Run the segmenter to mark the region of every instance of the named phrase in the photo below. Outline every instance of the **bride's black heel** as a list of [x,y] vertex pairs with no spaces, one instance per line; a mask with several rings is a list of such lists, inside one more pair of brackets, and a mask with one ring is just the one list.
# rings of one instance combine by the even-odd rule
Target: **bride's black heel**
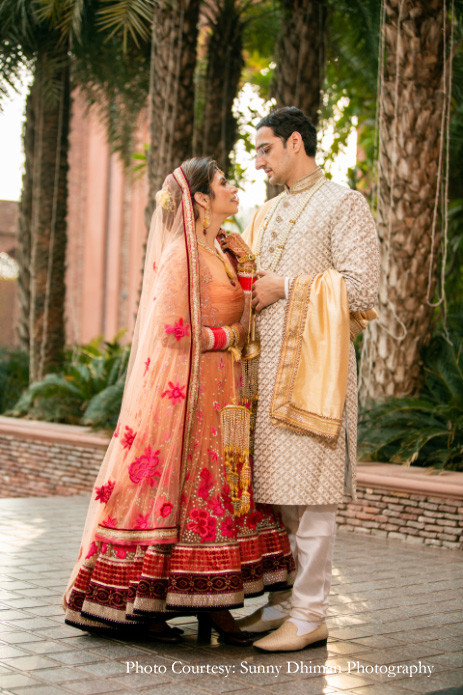
[[[198,641],[205,642],[210,642],[212,629],[213,629],[219,634],[221,641],[231,645],[242,646],[251,646],[255,640],[255,636],[252,633],[242,632],[237,627],[233,618],[228,611],[216,611],[212,612],[207,612],[198,614]],[[220,613],[223,613],[223,620],[220,619]]]
[[212,624],[207,613],[201,613],[197,615],[198,623],[198,628],[197,637],[199,642],[205,642],[209,643],[211,640]]

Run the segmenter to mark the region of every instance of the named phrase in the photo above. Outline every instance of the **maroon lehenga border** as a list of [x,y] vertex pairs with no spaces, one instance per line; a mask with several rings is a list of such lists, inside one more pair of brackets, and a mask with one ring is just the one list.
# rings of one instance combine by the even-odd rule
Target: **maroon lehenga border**
[[204,610],[240,608],[245,598],[261,595],[265,591],[291,586],[295,571],[287,536],[282,527],[276,524],[271,509],[263,507],[262,519],[254,529],[246,527],[240,531],[237,541],[226,544],[206,543],[201,546],[178,543],[174,545],[130,546],[98,542],[94,554],[86,560],[77,577],[69,599],[66,614],[66,623],[85,629],[108,626],[132,627],[161,614],[168,618],[169,612],[196,613]]

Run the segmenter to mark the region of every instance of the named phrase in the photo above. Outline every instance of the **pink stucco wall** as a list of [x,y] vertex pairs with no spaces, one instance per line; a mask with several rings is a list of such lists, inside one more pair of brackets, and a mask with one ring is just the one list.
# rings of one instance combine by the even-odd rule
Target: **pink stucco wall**
[[[136,176],[124,169],[117,155],[112,155],[96,110],[87,110],[80,95],[75,92],[70,137],[70,150],[66,310],[67,322],[67,339],[69,343],[85,343],[101,335],[110,340],[122,329],[127,329],[127,341],[132,333],[136,310],[146,229],[144,214],[147,198],[146,176]],[[141,150],[147,139],[147,128],[145,120],[141,115],[135,148]]]

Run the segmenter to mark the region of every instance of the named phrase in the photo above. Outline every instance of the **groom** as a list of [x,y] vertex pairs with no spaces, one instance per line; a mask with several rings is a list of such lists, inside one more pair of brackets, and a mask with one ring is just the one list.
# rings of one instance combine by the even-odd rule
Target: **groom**
[[291,651],[326,642],[328,634],[326,623],[334,546],[336,507],[346,493],[355,499],[356,473],[357,391],[353,327],[366,325],[377,297],[379,264],[375,224],[362,194],[328,180],[315,162],[316,130],[307,116],[296,107],[285,107],[270,113],[258,123],[256,139],[256,169],[264,169],[271,184],[284,185],[284,192],[259,209],[243,238],[258,256],[259,271],[253,292],[253,305],[258,313],[257,326],[260,335],[259,398],[255,431],[255,502],[279,505],[298,570],[292,591],[273,592],[267,605],[238,622],[241,629],[262,633],[277,629],[254,643],[263,651]]

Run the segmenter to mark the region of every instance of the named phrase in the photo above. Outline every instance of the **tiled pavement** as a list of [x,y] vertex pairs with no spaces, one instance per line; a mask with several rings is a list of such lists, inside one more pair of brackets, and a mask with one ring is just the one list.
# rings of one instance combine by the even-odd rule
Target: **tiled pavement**
[[[78,547],[87,505],[86,497],[0,500],[0,624],[0,692],[18,695],[71,695],[102,694],[205,695],[218,694],[277,695],[284,689],[288,695],[318,695],[333,693],[364,695],[395,695],[463,692],[463,601],[462,597],[463,555],[456,551],[431,548],[342,533],[337,539],[329,623],[330,637],[327,647],[289,654],[266,655],[255,650],[226,646],[215,641],[207,646],[196,644],[196,619],[177,619],[185,629],[184,643],[176,646],[142,642],[129,643],[92,636],[64,625],[60,602]],[[244,614],[265,601],[262,597],[251,601],[236,614]],[[213,673],[215,667],[221,667],[220,673]]]

